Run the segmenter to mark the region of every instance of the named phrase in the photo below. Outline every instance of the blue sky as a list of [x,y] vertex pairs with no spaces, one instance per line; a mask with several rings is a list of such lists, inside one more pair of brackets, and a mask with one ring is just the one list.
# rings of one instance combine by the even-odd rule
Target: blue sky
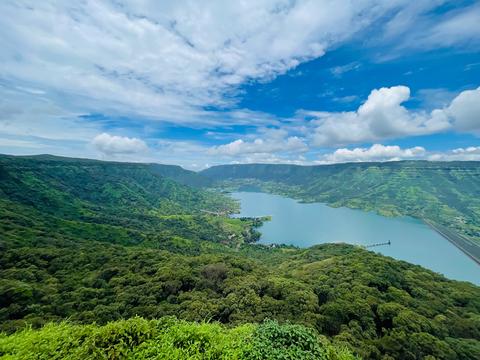
[[271,163],[319,164],[354,161],[385,161],[407,159],[449,160],[480,160],[480,3],[476,1],[407,0],[313,1],[273,0],[237,2],[211,1],[64,1],[7,1],[0,2],[0,152],[11,154],[35,154],[46,153],[111,160],[173,163],[194,169],[224,163],[266,162]]

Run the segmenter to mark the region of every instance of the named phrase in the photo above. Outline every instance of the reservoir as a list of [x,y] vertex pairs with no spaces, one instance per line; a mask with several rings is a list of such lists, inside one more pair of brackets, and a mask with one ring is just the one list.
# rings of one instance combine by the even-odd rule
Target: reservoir
[[442,274],[451,279],[469,281],[476,284],[480,284],[480,266],[446,239],[419,220],[407,217],[390,218],[381,216],[374,213],[346,208],[333,208],[321,203],[300,203],[295,200],[276,195],[256,192],[237,192],[232,194],[233,198],[240,200],[241,206],[241,212],[239,216],[246,216],[250,217],[271,215],[273,220],[265,222],[259,230],[262,234],[259,244],[287,244],[302,247],[309,247],[316,244],[331,242],[341,242],[363,246],[391,241],[391,245],[375,247],[370,249],[388,256],[422,266],[429,269]]

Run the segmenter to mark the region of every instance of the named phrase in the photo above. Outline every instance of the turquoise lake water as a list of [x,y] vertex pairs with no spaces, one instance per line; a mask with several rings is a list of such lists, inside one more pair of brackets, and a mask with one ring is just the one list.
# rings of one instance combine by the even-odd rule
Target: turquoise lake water
[[241,201],[241,212],[238,216],[259,216],[272,215],[272,221],[265,222],[259,230],[262,234],[259,244],[287,244],[305,247],[328,242],[342,242],[351,244],[364,245],[391,241],[391,245],[377,247],[370,249],[382,254],[423,266],[452,279],[469,281],[480,285],[480,266],[462,252],[442,236],[420,221],[409,217],[393,218],[388,218],[369,212],[344,208],[333,208],[321,203],[303,204],[292,199],[270,194],[253,192],[238,192],[231,195]]

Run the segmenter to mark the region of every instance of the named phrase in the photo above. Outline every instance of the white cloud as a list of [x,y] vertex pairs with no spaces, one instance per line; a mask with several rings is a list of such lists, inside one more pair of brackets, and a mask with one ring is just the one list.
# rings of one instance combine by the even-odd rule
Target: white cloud
[[34,94],[42,94],[55,103],[61,103],[69,110],[143,116],[153,119],[187,123],[221,121],[211,112],[204,110],[205,106],[228,106],[234,104],[237,87],[246,81],[272,78],[295,67],[300,63],[321,56],[330,48],[346,40],[384,16],[404,6],[410,6],[408,0],[399,0],[387,2],[375,0],[349,1],[312,0],[206,1],[93,1],[69,2],[25,0],[21,2],[6,1],[0,2],[0,48],[1,76],[21,84],[22,88]]
[[360,106],[357,111],[336,113],[318,112],[320,113],[310,112],[311,115],[317,116],[317,120],[313,122],[317,126],[313,138],[313,143],[318,146],[331,146],[362,142],[366,142],[405,135],[417,135],[440,131],[448,127],[448,121],[441,116],[429,117],[421,113],[411,113],[401,104],[410,98],[410,89],[405,86],[396,86],[389,88],[381,88],[372,91],[365,103]]
[[452,153],[455,154],[461,154],[459,155],[465,154],[469,155],[473,154],[476,155],[480,155],[480,147],[469,147],[467,148],[458,148],[453,150]]
[[453,120],[453,128],[459,131],[476,131],[480,130],[480,87],[474,90],[468,90],[461,93],[452,101],[450,105],[445,111]]
[[336,97],[332,98],[333,101],[340,103],[350,103],[358,100],[359,97],[356,95],[346,95],[348,96]]
[[[260,147],[257,152],[251,152],[240,145],[240,150],[229,151],[223,150],[217,151],[215,147],[209,147],[199,142],[193,141],[183,141],[161,140],[149,147],[147,152],[143,152],[125,160],[131,161],[154,162],[179,165],[194,170],[202,169],[210,166],[228,163],[234,164],[245,163],[265,163],[282,164],[313,165],[352,162],[378,162],[408,160],[453,161],[480,161],[480,146],[474,146],[442,151],[430,151],[421,146],[416,146],[405,148],[395,145],[374,144],[369,147],[341,148],[331,152],[318,155],[311,151],[295,150],[285,151],[285,138],[279,142],[283,144],[282,150],[267,152]],[[277,133],[278,134],[284,133],[283,130],[273,130],[270,135]],[[105,153],[108,158],[116,159],[115,154]],[[243,144],[253,143],[248,141],[242,141]],[[263,130],[264,136],[270,132]]]
[[306,160],[306,159],[303,155],[287,156],[278,154],[266,153],[258,153],[254,154],[250,154],[241,158],[241,159],[229,162],[234,164],[245,163],[257,163],[280,164],[288,164],[299,165],[314,164],[311,162]]
[[480,147],[475,147],[470,147],[453,149],[455,150],[439,153],[433,153],[428,156],[428,160],[437,161],[480,161]]
[[459,93],[452,91],[445,88],[427,88],[416,91],[415,96],[410,99],[418,102],[420,107],[424,109],[430,111],[437,108],[443,108],[448,106],[451,102]]
[[[234,155],[212,151],[216,147],[209,147],[197,141],[161,140],[150,146],[148,156],[142,158],[141,162],[156,162],[179,165],[193,170],[197,170],[205,168],[209,166],[230,163],[277,163],[304,164],[308,163],[302,153],[294,151],[280,152],[239,152]],[[261,133],[264,135],[270,133],[271,137],[273,132],[281,133],[282,131],[274,131],[268,130]]]
[[[253,135],[211,148],[206,152],[210,155],[218,155],[244,161],[255,156],[265,158],[267,153],[272,155],[314,152],[315,147],[335,147],[358,143],[370,143],[387,139],[430,134],[446,131],[453,131],[477,133],[480,129],[480,89],[462,91],[447,106],[427,112],[423,111],[412,111],[401,105],[410,99],[410,89],[404,85],[372,90],[368,98],[356,111],[346,112],[326,112],[302,111],[294,121],[284,122],[281,129],[267,131],[263,130]],[[375,159],[379,161],[412,158],[423,158],[427,155],[425,149],[418,147],[403,150],[397,146],[385,146],[377,144],[370,148],[340,149],[322,158],[324,162],[369,161]],[[445,156],[450,154],[429,154],[433,156]],[[312,121],[302,121],[308,117],[314,117]],[[296,159],[294,155],[287,159]]]
[[222,155],[231,157],[249,154],[266,154],[287,152],[288,153],[299,153],[307,151],[308,147],[303,139],[297,136],[288,136],[288,131],[281,129],[269,129],[262,131],[264,138],[256,138],[251,141],[246,141],[239,139],[226,144],[213,147],[208,150],[208,154],[213,155]]
[[320,163],[331,163],[354,162],[386,161],[392,161],[423,158],[427,151],[422,147],[419,146],[405,149],[403,149],[396,145],[391,146],[387,146],[380,144],[375,144],[368,148],[355,148],[351,150],[344,148],[338,149],[333,153],[322,155],[320,159]]
[[446,11],[436,14],[432,11],[435,7],[444,5],[447,1],[443,0],[435,1],[423,0],[412,1],[409,6],[400,8],[386,24],[378,36],[372,36],[371,42],[378,42],[380,37],[387,44],[397,44],[395,48],[378,56],[381,60],[404,55],[406,50],[425,51],[448,47],[452,48],[469,49],[476,47],[480,44],[480,29],[478,25],[480,21],[480,4],[477,2],[469,6],[460,6],[455,9],[455,2],[451,2],[453,6],[450,11]]
[[422,135],[436,133],[448,130],[453,130],[461,132],[473,132],[480,129],[480,88],[464,91],[454,98],[448,107],[434,110],[429,113],[422,111],[410,111],[401,104],[410,99],[410,89],[405,86],[396,86],[388,88],[382,88],[373,90],[366,101],[356,111],[346,112],[324,112],[304,111],[300,114],[317,117],[312,123],[317,126],[312,137],[313,144],[317,146],[340,146],[354,143],[371,142],[385,139],[416,135]]
[[146,151],[148,148],[145,142],[139,139],[135,138],[124,137],[118,136],[113,136],[107,133],[103,133],[98,135],[92,140],[92,144],[97,150],[106,155],[127,154],[141,153]]
[[320,155],[318,159],[311,162],[305,162],[305,164],[326,164],[352,162],[382,162],[389,161],[412,160],[449,161],[480,161],[480,147],[474,147],[460,148],[438,152],[429,151],[420,146],[408,148],[402,148],[397,145],[389,145],[375,144],[367,148],[356,148],[352,149],[342,148],[330,153]]
[[480,44],[480,19],[480,4],[476,4],[450,13],[441,21],[438,21],[430,27],[427,31],[414,34],[416,41],[411,45],[419,47],[426,46],[430,47],[466,45],[473,46]]
[[209,163],[214,165],[228,162],[231,163],[266,163],[285,164],[308,165],[320,165],[337,163],[358,162],[382,162],[408,160],[452,161],[480,161],[480,147],[471,147],[442,151],[429,151],[421,146],[416,146],[408,148],[403,148],[397,145],[374,144],[369,147],[359,147],[351,149],[347,148],[340,148],[332,152],[322,154],[312,158],[312,153],[281,153],[277,152],[267,153],[235,153],[235,155],[231,155],[229,161],[217,157],[218,154],[209,155]]
[[361,64],[357,62],[352,62],[347,64],[339,66],[336,66],[330,69],[330,72],[336,77],[340,77],[345,73],[351,71],[353,71],[359,68],[360,68]]
[[213,155],[218,154],[232,156],[244,154],[265,153],[271,153],[283,151],[305,151],[307,148],[303,140],[298,137],[288,137],[285,141],[279,142],[275,142],[258,138],[251,142],[246,142],[241,139],[236,140],[228,144],[216,146],[208,152]]
[[43,95],[39,93],[34,94],[28,90],[26,95],[25,90],[13,89],[8,89],[0,83],[0,134],[10,136],[32,136],[48,140],[52,140],[89,141],[95,134],[99,132],[98,127],[89,123],[78,117],[81,114],[69,111],[48,99]]
[[0,138],[0,149],[3,148],[12,148],[33,149],[41,149],[46,147],[45,145],[34,141],[15,139],[4,138]]
[[[318,119],[310,123],[277,117],[263,112],[236,108],[242,84],[254,81],[266,81],[295,68],[298,64],[318,57],[352,38],[372,25],[378,34],[386,23],[385,39],[399,36],[431,46],[455,46],[459,44],[476,44],[479,28],[474,25],[478,17],[478,6],[447,13],[437,22],[428,22],[428,14],[443,1],[378,0],[340,1],[325,0],[191,1],[116,0],[71,2],[22,0],[0,2],[0,136],[11,139],[8,144],[44,144],[49,151],[72,155],[86,153],[93,137],[116,125],[102,123],[101,119],[87,120],[79,115],[98,113],[140,125],[133,130],[126,122],[118,132],[131,137],[125,138],[103,134],[101,139],[92,144],[105,155],[132,154],[131,158],[140,159],[147,146],[138,136],[155,143],[147,134],[158,134],[160,126],[151,124],[152,120],[185,124],[198,128],[209,126],[213,132],[217,125],[234,133],[236,125],[252,125],[254,136],[232,137],[222,140],[229,143],[210,148],[204,144],[184,142],[159,143],[160,159],[187,158],[186,149],[196,154],[190,158],[198,161],[197,153],[213,158],[246,161],[303,161],[301,157],[309,145],[329,146],[378,141],[394,137],[427,134],[450,129],[478,133],[479,89],[460,94],[451,104],[431,112],[409,111],[401,104],[409,98],[409,89],[401,86],[374,90],[366,102],[356,111],[340,113],[309,112]],[[354,62],[330,70],[337,75],[357,68],[360,63]],[[281,127],[283,132],[276,135],[258,130],[258,126]],[[355,101],[353,95],[334,99],[339,102]],[[423,24],[420,31],[410,25],[417,22]]]

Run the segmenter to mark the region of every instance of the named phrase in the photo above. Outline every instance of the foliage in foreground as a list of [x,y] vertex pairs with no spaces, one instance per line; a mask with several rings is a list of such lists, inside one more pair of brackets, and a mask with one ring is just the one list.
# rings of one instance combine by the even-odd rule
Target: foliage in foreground
[[274,321],[267,321],[259,325],[247,324],[233,328],[227,328],[217,323],[196,323],[181,321],[168,317],[157,320],[147,320],[138,317],[127,320],[120,320],[103,326],[89,325],[75,325],[65,322],[57,324],[51,323],[39,330],[27,329],[9,336],[0,335],[0,355],[4,360],[25,359],[65,359],[69,360],[80,359],[84,360],[93,359],[231,359],[294,359],[355,360],[354,356],[345,348],[332,346],[324,337],[320,337],[314,330],[298,325],[287,324],[281,325]]
[[221,248],[203,249],[202,254],[196,256],[170,251],[86,242],[62,248],[50,246],[12,248],[8,245],[0,254],[0,329],[10,333],[29,324],[37,327],[51,321],[66,319],[83,324],[102,323],[138,315],[149,319],[172,315],[185,320],[200,322],[208,320],[236,326],[246,323],[260,323],[268,318],[306,325],[329,337],[336,344],[343,344],[365,359],[421,359],[429,355],[439,359],[480,359],[480,288],[468,283],[452,281],[423,268],[382,256],[349,245],[331,244],[305,249],[280,248],[270,249],[255,245],[245,245],[237,250],[217,243]]

